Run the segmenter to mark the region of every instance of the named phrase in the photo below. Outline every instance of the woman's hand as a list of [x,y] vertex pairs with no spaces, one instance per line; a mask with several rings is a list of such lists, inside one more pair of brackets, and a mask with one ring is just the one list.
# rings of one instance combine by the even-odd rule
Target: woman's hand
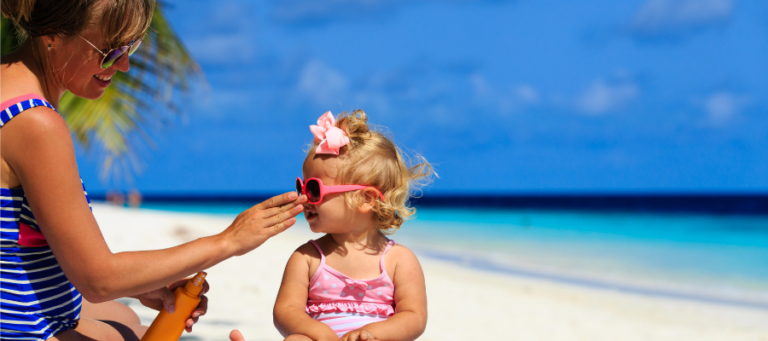
[[348,332],[341,337],[340,341],[377,341],[377,340],[372,333],[364,329],[364,327]]
[[[175,312],[175,296],[173,292],[179,287],[184,286],[190,278],[186,278],[175,282],[166,287],[135,296],[143,305],[156,310],[164,309],[170,313]],[[188,333],[192,331],[192,327],[198,320],[200,316],[204,315],[207,311],[207,306],[208,298],[204,295],[209,289],[209,285],[207,281],[205,281],[201,293],[201,300],[199,306],[193,310],[190,318],[187,319],[185,325],[185,329]]]
[[254,249],[262,244],[268,239],[292,226],[296,221],[295,216],[303,211],[303,205],[307,200],[305,195],[300,196],[295,192],[288,192],[271,198],[241,213],[229,227],[221,234],[231,247],[234,255],[242,255]]

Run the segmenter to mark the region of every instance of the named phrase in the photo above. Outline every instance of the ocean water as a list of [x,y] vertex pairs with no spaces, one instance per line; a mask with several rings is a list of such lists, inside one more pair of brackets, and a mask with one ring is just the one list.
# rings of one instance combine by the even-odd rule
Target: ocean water
[[[436,208],[417,209],[417,215],[391,237],[397,241],[412,248],[422,257],[432,257],[464,266],[520,276],[525,276],[656,296],[667,296],[768,309],[768,216],[738,216],[690,214],[621,213],[617,212]],[[147,208],[175,211],[235,215],[249,205],[227,204],[219,205],[186,203],[172,204],[143,204]]]

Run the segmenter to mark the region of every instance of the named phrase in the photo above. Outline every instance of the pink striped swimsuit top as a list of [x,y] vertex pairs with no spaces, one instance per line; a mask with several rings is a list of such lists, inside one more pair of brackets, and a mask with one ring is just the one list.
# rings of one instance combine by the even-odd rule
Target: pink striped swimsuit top
[[383,252],[380,262],[381,274],[376,278],[365,280],[357,280],[343,274],[326,264],[323,252],[319,246],[313,239],[309,241],[317,248],[321,256],[320,265],[310,281],[306,311],[312,318],[328,325],[340,336],[371,323],[385,320],[394,314],[394,285],[385,268],[384,257],[395,242],[390,240]]

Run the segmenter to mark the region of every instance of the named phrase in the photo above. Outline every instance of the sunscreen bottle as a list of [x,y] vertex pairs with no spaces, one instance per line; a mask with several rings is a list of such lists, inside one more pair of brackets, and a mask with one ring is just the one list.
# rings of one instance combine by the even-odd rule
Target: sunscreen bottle
[[180,287],[175,290],[174,294],[176,298],[175,306],[175,310],[173,314],[168,312],[163,308],[141,339],[141,341],[178,341],[182,334],[185,328],[185,322],[191,315],[193,310],[198,306],[201,299],[199,296],[204,284],[204,279],[207,274],[201,271],[188,281],[184,287]]

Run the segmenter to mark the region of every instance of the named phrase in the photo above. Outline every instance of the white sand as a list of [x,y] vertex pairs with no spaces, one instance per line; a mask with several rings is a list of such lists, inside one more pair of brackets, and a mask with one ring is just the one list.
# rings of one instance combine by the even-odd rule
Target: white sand
[[[555,282],[477,271],[430,259],[421,257],[427,281],[429,305],[429,319],[427,329],[421,340],[763,340],[768,341],[768,310],[764,310],[665,298],[652,297],[588,288]],[[311,233],[306,225],[299,224],[247,255],[228,260],[208,270],[211,287],[209,313],[183,339],[225,340],[233,328],[239,328],[249,341],[283,339],[273,326],[271,313],[285,263],[294,249],[316,235]],[[102,204],[94,204],[94,212],[112,252],[165,248],[221,231],[231,223],[231,217],[118,208]],[[140,305],[136,300],[124,299],[139,315],[144,323],[149,324],[157,312]]]

